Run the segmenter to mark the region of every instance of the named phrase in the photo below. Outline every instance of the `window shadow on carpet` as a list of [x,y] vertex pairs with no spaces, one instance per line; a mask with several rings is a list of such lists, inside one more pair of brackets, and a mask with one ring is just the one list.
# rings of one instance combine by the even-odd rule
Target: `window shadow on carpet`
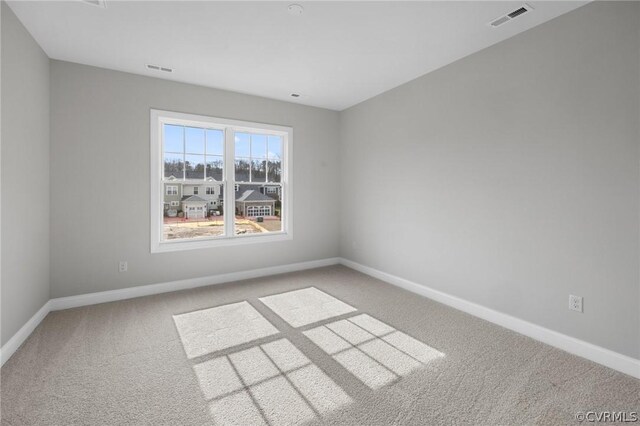
[[362,314],[318,327],[303,332],[307,337],[371,389],[376,389],[387,385],[436,359],[444,357],[444,354],[425,344],[366,314]]
[[260,298],[259,300],[286,322],[293,327],[299,327],[314,323],[341,315],[357,311],[357,309],[338,299],[314,287],[310,287],[304,289],[296,290]]
[[[285,425],[305,423],[353,404],[357,394],[348,395],[329,375],[344,385],[344,370],[373,391],[390,384],[437,359],[445,357],[443,353],[371,316],[357,313],[357,309],[321,291],[313,287],[261,298],[261,302],[273,311],[283,322],[273,317],[274,325],[246,301],[180,314],[173,317],[181,341],[213,418],[216,424],[263,425]],[[292,340],[301,344],[307,338],[322,350],[313,358],[320,364],[324,364],[324,357],[336,366],[324,371],[304,354],[289,339],[282,337],[281,332],[274,324],[288,331]]]
[[246,301],[235,303],[172,316],[188,358],[192,359],[235,346],[279,333],[279,330],[275,327]]
[[206,399],[210,402],[209,406],[211,414],[217,424],[233,424],[254,425],[268,424],[275,425],[300,424],[338,409],[352,402],[351,398],[319,368],[315,365],[287,339],[282,339],[209,360],[194,366],[194,370]]

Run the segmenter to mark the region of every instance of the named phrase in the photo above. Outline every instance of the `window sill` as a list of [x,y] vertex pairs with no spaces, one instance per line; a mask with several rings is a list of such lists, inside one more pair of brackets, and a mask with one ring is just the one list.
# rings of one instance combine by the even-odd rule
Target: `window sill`
[[274,232],[267,235],[253,235],[226,237],[222,237],[206,238],[194,240],[185,240],[166,242],[162,242],[151,245],[151,253],[162,253],[200,249],[205,249],[240,245],[265,243],[292,240],[293,238],[290,232]]

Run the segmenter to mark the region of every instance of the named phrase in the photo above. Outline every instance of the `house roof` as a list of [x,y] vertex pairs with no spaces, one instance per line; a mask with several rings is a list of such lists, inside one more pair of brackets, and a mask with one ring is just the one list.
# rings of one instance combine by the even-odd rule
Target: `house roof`
[[[167,184],[187,184],[194,185],[215,183],[219,183],[222,179],[222,175],[219,173],[215,173],[214,176],[209,176],[205,179],[203,179],[202,174],[198,174],[194,172],[187,173],[186,179],[189,180],[185,182],[181,176],[179,179],[172,175],[165,178],[164,183]],[[193,180],[199,181],[201,182],[193,182]]]
[[242,190],[242,188],[236,192],[236,201],[240,201],[244,202],[249,201],[274,201],[274,199],[261,193],[257,190],[251,189]]
[[186,196],[182,197],[182,202],[205,202],[207,201],[197,195],[193,195],[191,196]]
[[273,184],[277,184],[280,182],[272,182],[264,181],[264,176],[262,177],[263,181],[258,180],[259,178],[254,177],[254,181],[253,182],[249,182],[250,178],[249,173],[240,171],[240,172],[236,171],[235,174],[235,181],[241,183],[248,184],[250,183],[256,185],[256,184],[265,185]]

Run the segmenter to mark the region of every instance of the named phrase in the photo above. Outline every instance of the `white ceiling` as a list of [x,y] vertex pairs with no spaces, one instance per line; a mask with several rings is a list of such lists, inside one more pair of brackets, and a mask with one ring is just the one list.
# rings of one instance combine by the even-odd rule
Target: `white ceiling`
[[[523,2],[501,1],[449,2],[335,2],[331,1],[251,2],[120,1],[108,0],[105,9],[77,1],[10,1],[9,5],[41,46],[51,58],[212,87],[337,110],[346,108],[583,5],[585,1],[527,1],[535,10],[497,28],[488,27],[489,21],[522,6]],[[287,14],[287,6],[294,2],[304,5],[304,13],[298,17]],[[146,70],[147,63],[174,68],[174,74]],[[291,98],[290,93],[301,93],[301,98]]]

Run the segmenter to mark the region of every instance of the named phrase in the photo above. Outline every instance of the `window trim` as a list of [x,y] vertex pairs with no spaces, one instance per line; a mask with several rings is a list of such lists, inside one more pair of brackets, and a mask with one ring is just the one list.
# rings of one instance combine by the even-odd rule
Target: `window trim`
[[[291,178],[293,168],[291,163],[293,132],[292,127],[229,119],[161,110],[150,109],[150,253],[167,252],[279,241],[292,239],[293,189]],[[234,220],[225,220],[225,234],[221,236],[184,240],[162,241],[163,209],[163,187],[165,183],[163,179],[164,169],[161,137],[163,124],[199,126],[224,130],[224,164],[222,184],[224,189],[224,200],[234,200],[234,202],[222,203],[225,214],[227,210],[235,212],[234,149],[235,143],[234,132],[252,132],[283,137],[282,158],[284,165],[281,175],[282,200],[281,215],[282,231],[259,234],[234,235]],[[194,180],[186,180],[181,183],[192,183]],[[231,217],[236,218],[234,213]]]

